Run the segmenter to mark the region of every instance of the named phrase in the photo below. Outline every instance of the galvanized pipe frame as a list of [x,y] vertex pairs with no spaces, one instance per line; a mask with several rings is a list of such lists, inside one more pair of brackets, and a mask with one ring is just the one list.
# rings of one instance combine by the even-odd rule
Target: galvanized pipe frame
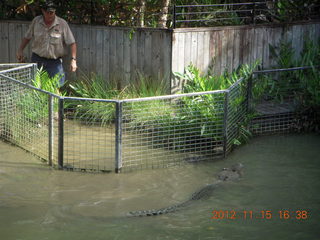
[[237,17],[237,19],[251,19],[252,23],[255,23],[255,17],[258,11],[263,12],[267,11],[266,9],[260,8],[256,8],[259,6],[266,5],[266,2],[246,2],[244,3],[235,3],[213,4],[207,4],[189,5],[191,4],[185,5],[178,5],[174,4],[173,7],[172,20],[173,18],[173,28],[176,28],[176,23],[197,22],[201,22],[224,21],[232,19],[234,19],[232,17],[222,18],[216,17],[212,19],[192,19],[182,20],[177,19],[177,16],[190,16],[200,14],[205,14],[216,13],[213,11],[209,12],[209,11],[198,11],[188,12],[177,12],[178,9],[181,9],[181,11],[186,8],[201,8],[224,7],[235,7],[248,6],[252,6],[252,9],[244,10],[238,9],[228,11],[228,10],[221,11],[217,11],[217,13],[248,13],[251,15],[249,16],[241,17]]
[[[160,100],[169,100],[169,101],[185,97],[195,97],[209,95],[225,95],[224,99],[223,110],[227,109],[229,97],[228,98],[229,90],[220,90],[203,92],[182,94],[159,96],[144,98],[140,98],[120,100],[97,99],[59,96],[57,95],[35,87],[26,83],[21,82],[11,77],[9,77],[1,73],[0,76],[22,87],[48,95],[48,159],[48,163],[51,167],[55,165],[54,160],[55,155],[54,146],[56,143],[57,147],[57,165],[59,169],[64,169],[64,128],[65,130],[64,121],[64,102],[68,100],[79,101],[84,101],[112,103],[116,104],[115,139],[115,171],[120,172],[123,166],[122,157],[123,115],[123,104],[128,103],[135,103]],[[58,137],[58,143],[55,142],[54,123],[54,100],[58,101],[58,129],[57,133]],[[224,146],[228,142],[226,126],[228,125],[228,116],[227,111],[225,111],[222,129],[225,129],[224,134]],[[226,148],[225,146],[223,156],[226,156]],[[33,65],[28,65],[27,67],[33,67]],[[241,80],[241,79],[236,82],[237,85]],[[16,70],[14,67],[11,71]],[[23,68],[21,65],[19,69]]]
[[[34,91],[47,95],[48,121],[48,160],[49,166],[57,165],[59,169],[65,168],[64,160],[65,147],[64,142],[64,136],[66,128],[64,120],[64,105],[66,101],[96,102],[100,103],[115,104],[114,139],[115,148],[114,157],[114,170],[118,172],[131,166],[124,162],[123,147],[128,143],[130,143],[124,135],[128,129],[126,125],[126,118],[127,110],[123,108],[125,104],[146,103],[156,101],[168,101],[168,103],[175,102],[180,99],[185,98],[191,98],[210,95],[215,96],[223,96],[223,100],[220,104],[223,115],[221,119],[222,123],[217,130],[219,134],[223,137],[223,152],[222,156],[226,157],[232,148],[232,142],[237,136],[237,126],[244,118],[247,113],[252,110],[250,105],[252,100],[252,77],[246,82],[242,78],[238,80],[226,90],[220,90],[203,92],[169,95],[130,99],[115,100],[105,99],[98,99],[71,97],[63,97],[37,88],[29,84],[17,80],[7,75],[10,71],[16,71],[16,68],[11,68],[10,70],[0,71],[0,77],[29,90]],[[278,69],[258,71],[254,72],[255,75],[297,70],[311,69],[313,67],[299,67],[290,69]],[[231,107],[232,102],[241,96],[244,99],[239,109]],[[57,133],[54,127],[56,123],[54,120],[54,106],[58,106],[58,120]],[[182,142],[185,137],[173,132],[168,134],[174,134],[171,138]],[[183,124],[179,127],[185,127],[189,134],[197,134],[197,132],[192,132],[192,125]],[[278,126],[266,126],[266,130],[261,128],[262,133],[264,131],[268,132],[272,128]],[[149,134],[151,142],[157,137]],[[164,127],[160,125],[151,127],[160,129]],[[28,65],[24,67],[34,68],[34,65]],[[285,123],[279,129],[286,129]],[[183,141],[180,146],[182,149],[185,147]],[[57,164],[55,164],[55,154],[57,154]],[[240,87],[246,87],[246,91],[241,90]],[[23,69],[23,66],[19,66],[19,69]],[[196,145],[190,145],[191,147],[196,147]],[[55,134],[58,137],[56,142]],[[257,128],[257,132],[261,131]],[[57,149],[53,148],[57,145]],[[137,155],[145,153],[141,152]],[[223,132],[219,133],[221,129]],[[138,149],[137,151],[143,151]]]

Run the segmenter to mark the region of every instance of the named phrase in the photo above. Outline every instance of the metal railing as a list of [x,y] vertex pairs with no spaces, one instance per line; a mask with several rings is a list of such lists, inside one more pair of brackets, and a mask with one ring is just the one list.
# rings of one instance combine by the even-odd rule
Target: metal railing
[[[148,168],[156,168],[214,159],[226,157],[241,138],[243,128],[248,128],[256,135],[291,131],[294,127],[294,118],[296,104],[292,101],[291,93],[297,93],[300,88],[292,86],[293,80],[281,85],[280,74],[282,70],[267,72],[274,74],[272,78],[264,79],[255,78],[247,80],[241,78],[225,90],[192,93],[119,100],[91,99],[59,96],[32,86],[36,66],[32,64],[23,65],[0,65],[0,137],[21,147],[47,161],[49,165],[62,169],[85,171],[117,172]],[[280,101],[273,92],[275,80],[279,82],[276,89],[287,93],[286,97]],[[258,94],[253,91],[255,84],[265,81],[264,89]],[[255,109],[256,114],[248,126],[248,113]],[[261,71],[254,74],[263,76],[267,71]],[[303,71],[300,67],[297,71]],[[267,95],[273,93],[273,97]]]
[[238,25],[262,23],[281,22],[288,22],[300,20],[305,20],[319,19],[319,12],[320,4],[310,3],[300,6],[299,3],[294,3],[294,1],[285,3],[275,0],[273,1],[257,1],[237,3],[204,4],[173,5],[172,16],[173,28],[180,27],[200,27],[209,26],[232,25]]
[[177,27],[178,24],[182,24],[186,27],[190,27],[194,23],[198,24],[216,23],[216,25],[226,25],[235,24],[233,25],[255,23],[258,18],[263,16],[265,19],[268,15],[270,10],[268,7],[267,2],[263,1],[259,2],[236,3],[214,4],[207,4],[185,5],[173,5],[173,28]]

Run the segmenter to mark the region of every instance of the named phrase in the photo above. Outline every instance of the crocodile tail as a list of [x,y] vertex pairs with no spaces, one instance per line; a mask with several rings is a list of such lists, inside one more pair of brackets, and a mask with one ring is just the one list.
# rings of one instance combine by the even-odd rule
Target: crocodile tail
[[132,217],[138,217],[151,216],[155,216],[169,213],[174,212],[178,210],[183,207],[184,207],[188,205],[190,201],[188,199],[188,201],[167,207],[159,209],[146,210],[134,211],[128,213],[127,216]]

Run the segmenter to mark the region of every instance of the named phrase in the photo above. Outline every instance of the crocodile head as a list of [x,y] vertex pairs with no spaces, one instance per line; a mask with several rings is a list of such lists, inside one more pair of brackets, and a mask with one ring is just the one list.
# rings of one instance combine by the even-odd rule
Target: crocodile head
[[239,179],[242,175],[242,170],[244,166],[244,165],[240,163],[236,163],[238,164],[235,164],[229,168],[225,168],[220,172],[218,173],[217,178],[222,181],[234,181]]

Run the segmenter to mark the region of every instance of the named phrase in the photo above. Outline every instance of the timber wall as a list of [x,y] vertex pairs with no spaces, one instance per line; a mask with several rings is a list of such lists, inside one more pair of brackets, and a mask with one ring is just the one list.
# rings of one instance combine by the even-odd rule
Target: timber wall
[[[107,80],[112,78],[121,82],[121,85],[125,85],[136,76],[138,72],[147,76],[151,76],[157,80],[166,79],[170,86],[171,62],[171,49],[172,37],[171,30],[147,28],[137,28],[137,29],[118,27],[91,26],[87,25],[70,25],[71,29],[75,36],[77,44],[77,54],[79,73],[84,72],[94,72],[102,76]],[[30,22],[10,21],[0,21],[0,63],[16,63],[16,52],[23,37],[28,28]],[[25,51],[26,57],[30,62],[31,50],[30,43]],[[66,67],[71,58],[67,57],[65,59]]]
[[[259,58],[264,69],[272,67],[275,63],[270,54],[269,45],[277,46],[283,40],[291,42],[297,57],[302,50],[304,39],[309,38],[313,40],[320,39],[320,22],[309,23],[280,24],[276,25],[258,25],[236,26],[205,28],[181,28],[172,30],[147,28],[128,28],[81,25],[70,25],[76,39],[78,48],[78,60],[79,72],[94,72],[103,76],[106,80],[114,78],[120,81],[123,86],[136,77],[137,72],[150,76],[160,81],[167,82],[170,86],[171,72],[183,72],[185,67],[192,63],[202,71],[207,71],[210,66],[218,75],[227,70],[232,70],[244,63],[252,63]],[[12,63],[16,62],[15,54],[22,38],[28,27],[29,22],[8,21],[0,21],[0,63]],[[182,86],[174,78],[171,83],[171,88],[173,92]],[[30,59],[30,45],[26,51],[28,59]]]
[[[259,59],[263,68],[266,69],[273,67],[275,64],[275,59],[271,58],[269,45],[278,46],[281,41],[290,41],[297,57],[299,55],[303,47],[304,40],[308,38],[312,40],[319,40],[320,34],[320,22],[315,23],[303,23],[289,24],[267,25],[254,25],[206,28],[195,28],[175,29],[173,33],[172,50],[172,72],[183,72],[185,68],[191,63],[205,73],[209,67],[217,74],[222,74],[225,70],[229,71],[236,68],[241,64],[249,64],[254,62]],[[181,83],[177,82],[173,79],[172,88],[179,90]]]

